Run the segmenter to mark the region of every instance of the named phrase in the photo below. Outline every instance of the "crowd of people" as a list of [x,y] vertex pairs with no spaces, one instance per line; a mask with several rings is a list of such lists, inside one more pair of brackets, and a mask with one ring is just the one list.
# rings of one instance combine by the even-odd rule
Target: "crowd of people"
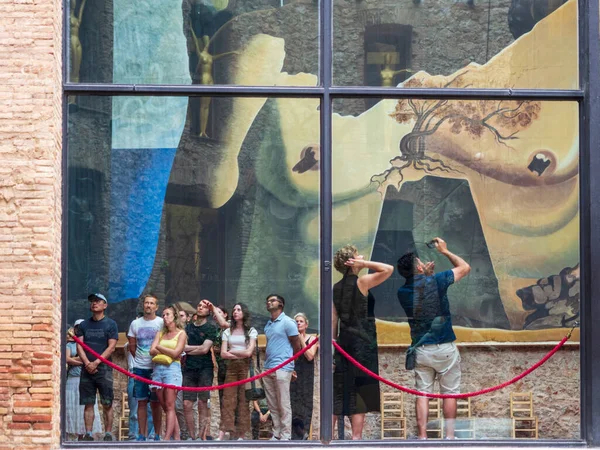
[[[224,306],[216,306],[208,300],[201,300],[194,311],[189,304],[180,302],[163,309],[162,318],[157,316],[158,300],[154,293],[143,296],[143,314],[131,323],[127,333],[126,351],[129,371],[143,378],[170,385],[192,387],[211,387],[215,381],[221,385],[246,379],[256,368],[254,357],[258,360],[258,332],[251,324],[251,316],[246,304],[236,303],[231,310],[231,318]],[[214,440],[231,440],[258,439],[261,424],[270,420],[273,440],[306,439],[312,418],[314,360],[318,348],[316,343],[295,362],[289,364],[262,379],[263,388],[258,398],[249,398],[246,384],[220,389],[218,397],[220,410],[219,433]],[[210,435],[210,391],[182,391],[149,384],[130,377],[128,387],[128,396],[130,415],[129,438],[138,441],[157,440],[201,440],[214,439]],[[70,440],[93,441],[101,431],[96,396],[103,408],[104,441],[112,441],[113,387],[113,370],[71,339],[67,345],[68,385],[67,435]],[[285,298],[274,293],[266,298],[266,308],[271,317],[265,326],[266,343],[264,370],[275,367],[314,341],[317,337],[307,334],[308,318],[301,312],[293,319],[284,313]],[[110,361],[118,340],[117,324],[104,314],[109,303],[101,293],[88,296],[92,318],[77,321],[69,336],[75,336]]]
[[[180,303],[164,308],[161,318],[157,316],[158,300],[154,293],[143,296],[143,315],[132,322],[127,333],[129,366],[133,374],[173,386],[212,387],[215,376],[219,385],[234,383],[252,376],[258,369],[253,360],[255,354],[258,363],[257,331],[252,325],[248,306],[237,302],[231,310],[231,318],[223,306],[216,306],[208,300],[201,300],[194,311],[190,305]],[[456,347],[447,292],[449,286],[468,275],[470,267],[463,259],[449,251],[444,240],[435,237],[428,245],[447,257],[454,268],[434,274],[434,262],[421,262],[415,253],[407,253],[397,261],[397,270],[406,281],[396,294],[408,319],[412,341],[406,355],[406,368],[415,371],[416,390],[432,393],[436,379],[442,393],[459,394],[461,380],[460,355]],[[314,344],[296,360],[261,378],[264,389],[250,389],[244,384],[219,389],[220,422],[218,440],[244,440],[250,435],[258,440],[261,423],[272,421],[273,440],[305,439],[309,431],[313,413],[314,361],[318,347]],[[363,366],[378,374],[378,345],[374,311],[375,299],[370,290],[386,281],[395,270],[391,265],[366,260],[353,245],[347,245],[336,252],[333,265],[343,276],[333,287],[332,332],[339,345]],[[135,403],[137,424],[130,427],[131,437],[138,441],[172,439],[210,440],[210,391],[180,391],[146,383],[135,379],[128,389],[130,401]],[[113,403],[113,370],[78,344],[67,341],[67,432],[70,437],[89,442],[100,429],[97,395],[102,406],[105,441],[112,441]],[[379,382],[356,367],[337,352],[334,356],[334,425],[338,416],[350,416],[353,439],[361,439],[366,412],[380,412]],[[309,323],[306,314],[298,313],[293,319],[284,313],[285,300],[280,294],[266,296],[266,309],[271,316],[264,327],[266,342],[264,370],[275,368],[313,342],[317,338],[306,333]],[[108,300],[101,294],[93,294],[88,297],[92,318],[76,321],[68,336],[76,336],[109,361],[116,347],[118,336],[117,324],[105,315]],[[418,438],[427,439],[428,398],[417,397],[416,402]],[[456,399],[443,399],[446,438],[454,438]],[[364,268],[368,273],[358,276]]]

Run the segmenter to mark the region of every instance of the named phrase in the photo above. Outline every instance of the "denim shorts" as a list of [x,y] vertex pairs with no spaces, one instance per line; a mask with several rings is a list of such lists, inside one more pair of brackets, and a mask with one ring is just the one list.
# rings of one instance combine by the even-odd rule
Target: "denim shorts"
[[[140,401],[147,401],[148,399],[157,403],[158,399],[155,392],[150,389],[150,385],[146,383],[136,380],[134,380],[134,387],[133,394],[134,398]],[[133,371],[134,374],[147,379],[152,379],[153,369],[142,369],[134,368]]]
[[[155,364],[153,369],[152,378],[153,381],[169,384],[177,386],[182,386],[182,372],[180,363],[174,362],[169,365]],[[152,385],[152,389],[161,389],[161,387]]]

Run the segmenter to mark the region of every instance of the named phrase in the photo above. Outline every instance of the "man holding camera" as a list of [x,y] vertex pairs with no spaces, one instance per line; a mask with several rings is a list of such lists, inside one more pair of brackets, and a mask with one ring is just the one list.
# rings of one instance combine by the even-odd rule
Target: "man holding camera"
[[[447,291],[450,286],[470,273],[470,266],[461,258],[448,250],[446,242],[440,238],[434,238],[428,246],[434,247],[452,263],[453,269],[434,274],[434,262],[423,263],[414,253],[407,253],[398,260],[397,267],[398,271],[407,281],[398,291],[398,298],[408,318],[412,341],[408,354],[413,351],[416,355],[415,377],[417,390],[432,393],[435,380],[439,382],[441,394],[455,394],[460,392],[461,371],[460,366],[460,355],[454,342],[456,338],[453,330]],[[416,408],[419,439],[427,439],[428,397],[416,397]],[[457,404],[456,399],[443,399],[443,411],[446,424],[446,439],[454,439],[454,424],[456,417]]]

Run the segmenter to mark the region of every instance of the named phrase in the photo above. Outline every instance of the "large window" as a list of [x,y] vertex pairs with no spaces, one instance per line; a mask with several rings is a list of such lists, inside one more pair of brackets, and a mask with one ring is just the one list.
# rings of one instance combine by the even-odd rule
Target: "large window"
[[[100,293],[107,298],[106,315],[117,323],[119,336],[112,362],[132,371],[126,347],[132,321],[145,313],[144,298],[150,293],[157,301],[158,315],[172,303],[194,323],[204,298],[232,315],[234,306],[243,303],[248,326],[256,329],[258,352],[239,358],[265,364],[273,355],[268,295],[283,295],[285,315],[298,318],[303,348],[319,338],[318,350],[302,354],[290,379],[290,437],[333,446],[350,439],[397,442],[426,436],[430,439],[491,440],[529,439],[581,443],[586,420],[582,402],[579,323],[584,307],[585,245],[585,160],[579,132],[586,126],[581,106],[579,11],[577,0],[405,0],[399,1],[229,0],[175,1],[71,0],[67,5],[65,83],[66,122],[64,320],[67,329],[91,315],[88,295]],[[206,430],[188,431],[184,395],[177,404],[179,436],[255,440],[287,436],[267,410],[274,398],[256,405],[241,398],[215,390],[211,392]],[[91,438],[102,441],[105,430],[122,439],[138,438],[135,426],[125,415],[138,393],[124,374],[115,372],[112,431],[98,410]],[[513,379],[544,358],[572,330],[572,337],[537,370],[499,391],[453,400],[417,398],[392,386],[451,394],[476,392]],[[208,352],[215,385],[231,382],[238,363],[223,362],[217,341]],[[77,404],[64,404],[63,443],[73,442],[82,432]],[[72,370],[63,372],[67,390],[76,386]],[[417,369],[406,369],[407,354],[416,354]],[[225,329],[212,314],[206,323]],[[194,385],[184,368],[183,386]],[[246,343],[253,339],[245,328]]]

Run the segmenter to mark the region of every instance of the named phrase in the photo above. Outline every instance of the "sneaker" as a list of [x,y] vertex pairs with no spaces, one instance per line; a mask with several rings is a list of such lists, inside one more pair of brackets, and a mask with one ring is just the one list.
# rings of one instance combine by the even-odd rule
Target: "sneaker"
[[279,441],[280,439],[274,436],[269,440],[272,441]]
[[103,441],[113,441],[113,437],[112,434],[107,432],[104,436]]
[[81,441],[94,441],[94,439],[92,435],[86,433],[81,439]]
[[156,434],[154,437],[154,441],[160,441],[161,439],[160,435]]
[[147,439],[146,437],[140,434],[140,435],[137,436],[136,441],[141,442],[146,441]]

